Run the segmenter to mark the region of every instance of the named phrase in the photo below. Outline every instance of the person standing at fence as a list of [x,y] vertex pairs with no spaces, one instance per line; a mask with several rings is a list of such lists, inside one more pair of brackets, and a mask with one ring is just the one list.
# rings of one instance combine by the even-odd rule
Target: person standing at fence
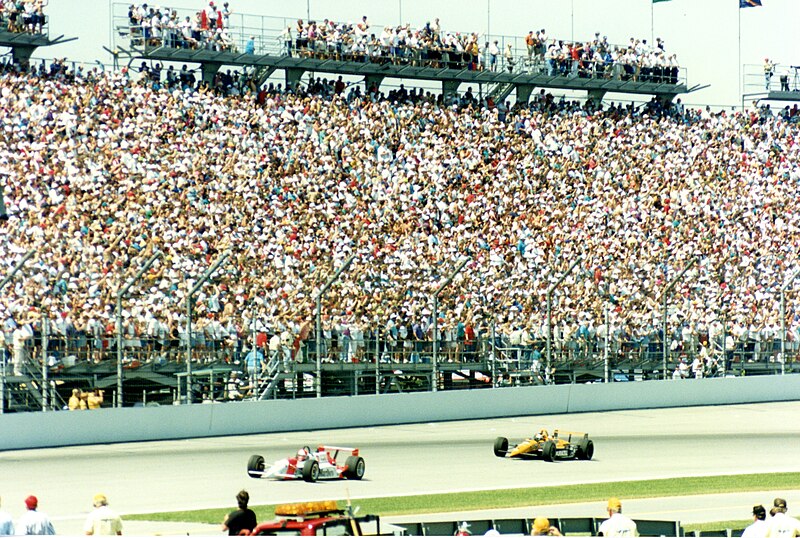
[[[0,536],[7,536],[14,535],[15,533],[13,521],[10,515],[6,512],[0,509]],[[2,500],[0,497],[0,507]]]
[[25,503],[27,511],[22,515],[17,525],[16,529],[17,535],[52,535],[56,534],[53,526],[48,516],[43,513],[38,511],[38,501],[37,497],[30,495],[25,499]]
[[24,365],[27,359],[28,352],[27,347],[28,340],[32,338],[32,334],[27,323],[19,323],[12,334],[13,348],[13,369],[16,376],[24,375]]
[[89,513],[84,525],[84,530],[86,535],[104,535],[106,536],[122,534],[122,523],[121,519],[108,505],[108,500],[104,494],[96,494],[93,499],[93,504],[94,510]]
[[745,529],[742,534],[742,538],[763,538],[766,534],[768,527],[766,520],[766,509],[761,505],[754,506],[752,512],[754,522]]
[[86,403],[89,410],[93,410],[100,409],[103,403],[104,399],[104,391],[96,388],[93,392],[89,393],[86,399]]
[[68,409],[72,411],[73,410],[87,410],[87,404],[86,400],[89,394],[83,393],[80,389],[76,388],[72,390],[72,394],[68,402]]
[[238,509],[229,513],[224,520],[222,526],[222,531],[228,531],[228,535],[235,536],[239,535],[245,530],[252,533],[257,524],[257,519],[255,514],[252,510],[248,508],[249,498],[249,493],[245,490],[241,490],[236,496]]
[[598,530],[598,535],[610,537],[629,537],[638,536],[638,530],[636,524],[629,518],[622,514],[621,502],[617,497],[613,497],[608,500],[607,507],[608,519],[602,522]]

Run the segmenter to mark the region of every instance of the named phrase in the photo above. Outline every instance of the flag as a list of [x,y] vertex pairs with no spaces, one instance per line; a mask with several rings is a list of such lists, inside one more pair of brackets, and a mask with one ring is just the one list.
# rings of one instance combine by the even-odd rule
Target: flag
[[739,0],[740,2],[740,8],[759,7],[763,6],[762,5],[761,0]]

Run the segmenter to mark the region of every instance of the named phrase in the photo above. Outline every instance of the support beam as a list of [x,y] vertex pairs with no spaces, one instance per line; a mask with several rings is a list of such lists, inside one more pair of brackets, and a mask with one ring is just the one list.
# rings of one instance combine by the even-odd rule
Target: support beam
[[370,75],[366,75],[364,80],[365,86],[365,93],[369,93],[370,89],[374,86],[378,91],[382,82],[385,77],[383,75],[373,74]]
[[17,45],[12,48],[12,55],[14,63],[16,63],[24,67],[28,67],[30,63],[30,59],[37,46]]
[[221,66],[221,64],[217,63],[202,63],[201,65],[202,81],[206,83],[209,87],[213,87],[215,77]]
[[445,102],[457,94],[461,81],[455,80],[442,80],[442,94]]
[[525,84],[518,84],[515,86],[516,92],[516,97],[517,103],[528,103],[531,95],[535,87],[533,85]]
[[599,89],[592,89],[587,91],[587,95],[597,104],[601,103],[607,90]]
[[305,69],[301,68],[287,68],[285,73],[286,81],[286,88],[296,88],[299,84],[301,80],[302,75],[305,73]]

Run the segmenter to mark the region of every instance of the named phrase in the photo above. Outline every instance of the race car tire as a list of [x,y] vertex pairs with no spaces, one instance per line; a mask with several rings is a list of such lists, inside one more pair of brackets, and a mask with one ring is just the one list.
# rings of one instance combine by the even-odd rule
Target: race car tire
[[363,478],[365,471],[365,463],[364,459],[358,456],[348,456],[346,462],[347,470],[343,473],[345,478],[352,480],[360,480]]
[[262,474],[265,469],[264,458],[259,455],[252,455],[249,460],[247,469],[248,471],[248,475],[252,478],[261,478]]
[[504,437],[497,437],[494,443],[494,455],[498,457],[505,457],[508,451],[508,445],[509,447],[508,439]]
[[304,481],[309,482],[316,482],[319,477],[319,463],[315,460],[311,459],[306,461],[303,467],[302,472],[302,476]]
[[578,449],[576,455],[578,459],[583,460],[591,460],[593,456],[594,450],[593,440],[587,440],[586,442],[581,444]]
[[556,452],[556,447],[554,441],[546,441],[542,448],[542,455],[544,460],[550,462],[554,461]]

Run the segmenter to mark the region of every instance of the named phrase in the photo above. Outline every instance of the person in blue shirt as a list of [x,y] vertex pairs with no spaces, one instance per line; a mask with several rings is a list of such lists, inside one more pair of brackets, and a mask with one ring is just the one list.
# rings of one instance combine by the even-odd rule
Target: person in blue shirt
[[255,54],[255,36],[251,36],[251,37],[248,41],[245,46],[245,54],[251,55]]
[[0,510],[0,536],[10,536],[15,534],[13,522],[11,516],[6,512]]

